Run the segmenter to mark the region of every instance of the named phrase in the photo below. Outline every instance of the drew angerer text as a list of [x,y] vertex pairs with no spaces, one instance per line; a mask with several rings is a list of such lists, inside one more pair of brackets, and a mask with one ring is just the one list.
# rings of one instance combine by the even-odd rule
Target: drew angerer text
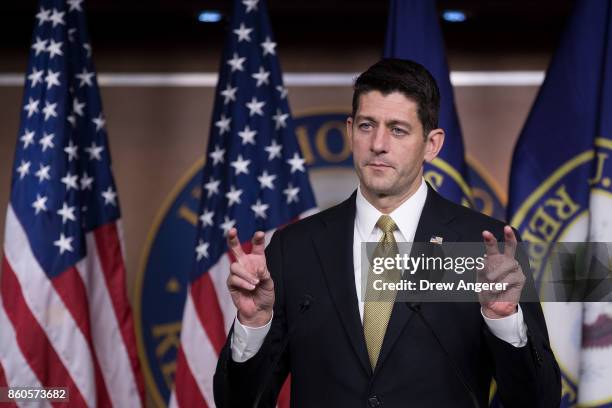
[[423,291],[433,290],[438,291],[470,291],[478,293],[485,291],[499,292],[507,290],[508,283],[495,282],[491,283],[481,282],[466,282],[462,279],[457,282],[431,282],[423,278],[417,282],[403,279],[397,282],[386,282],[381,279],[376,279],[372,284],[375,291],[414,291],[418,290]]

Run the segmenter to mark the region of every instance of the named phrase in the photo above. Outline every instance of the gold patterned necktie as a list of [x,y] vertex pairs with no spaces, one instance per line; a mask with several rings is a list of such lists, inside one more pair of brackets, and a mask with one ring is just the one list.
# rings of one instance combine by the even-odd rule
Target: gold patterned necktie
[[[365,337],[369,358],[373,370],[376,365],[394,304],[396,292],[391,293],[389,290],[383,291],[377,291],[373,290],[373,283],[374,279],[379,279],[385,282],[398,282],[401,277],[400,271],[394,268],[390,269],[385,269],[381,275],[374,275],[370,267],[367,279],[367,285],[364,300],[365,300],[363,322]],[[396,224],[390,216],[386,215],[382,215],[377,222],[377,227],[381,229],[383,235],[374,251],[372,258],[379,257],[389,257],[394,258],[398,251],[397,245],[393,233],[397,228]]]

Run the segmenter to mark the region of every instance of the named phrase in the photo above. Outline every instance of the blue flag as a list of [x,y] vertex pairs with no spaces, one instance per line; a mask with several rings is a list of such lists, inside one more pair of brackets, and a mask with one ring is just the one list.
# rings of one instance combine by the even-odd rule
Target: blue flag
[[410,0],[391,0],[389,13],[384,56],[413,60],[423,65],[431,72],[439,86],[441,97],[439,126],[445,130],[446,135],[443,148],[437,158],[430,164],[425,164],[425,177],[435,189],[448,199],[466,205],[471,205],[472,201],[470,188],[467,179],[467,167],[464,160],[464,147],[458,118],[455,107],[452,85],[451,85],[442,34],[434,1]]
[[[565,241],[612,241],[612,162],[610,158],[612,149],[612,0],[585,0],[576,2],[575,9],[549,67],[545,79],[516,146],[513,157],[510,184],[508,217],[525,240],[535,243]],[[612,314],[610,304],[544,303],[543,308],[547,319],[552,345],[562,370],[563,394],[562,407],[571,407],[577,403],[594,407],[612,406],[612,340],[608,334],[612,326]],[[542,272],[539,267],[545,254],[530,254],[537,284]]]

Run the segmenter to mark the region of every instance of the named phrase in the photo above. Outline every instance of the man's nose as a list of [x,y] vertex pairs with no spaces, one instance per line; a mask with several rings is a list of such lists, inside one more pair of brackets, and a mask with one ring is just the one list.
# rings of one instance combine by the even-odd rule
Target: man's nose
[[373,135],[371,142],[371,151],[378,154],[383,153],[388,151],[389,137],[387,130],[383,127],[378,127]]

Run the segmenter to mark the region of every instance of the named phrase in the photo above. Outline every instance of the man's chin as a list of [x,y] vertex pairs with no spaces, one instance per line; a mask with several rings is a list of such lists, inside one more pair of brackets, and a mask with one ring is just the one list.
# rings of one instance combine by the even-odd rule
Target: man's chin
[[364,183],[367,189],[370,193],[380,197],[385,196],[392,195],[393,193],[392,189],[388,185],[384,185],[373,183]]

